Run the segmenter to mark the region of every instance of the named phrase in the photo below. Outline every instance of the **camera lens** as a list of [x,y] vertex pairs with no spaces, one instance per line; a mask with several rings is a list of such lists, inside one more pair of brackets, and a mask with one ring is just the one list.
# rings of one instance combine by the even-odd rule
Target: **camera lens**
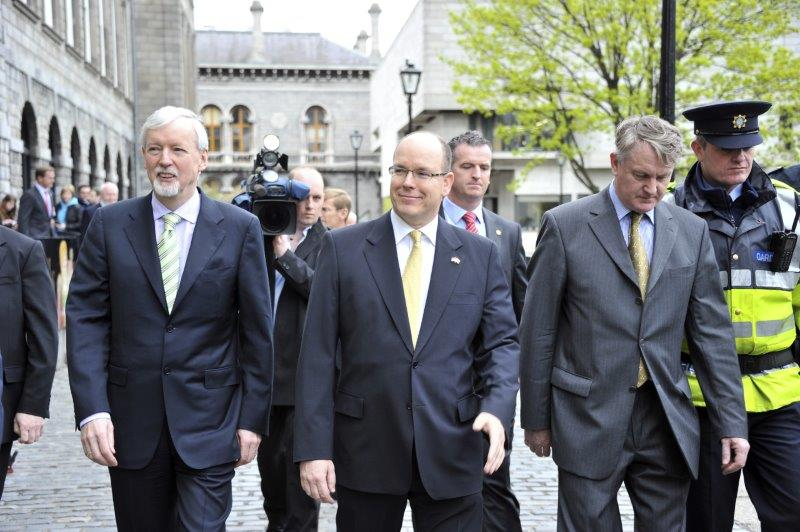
[[[292,220],[291,212],[289,205],[272,204],[268,206],[264,206],[258,211],[257,215],[264,231],[269,234],[281,234],[285,231]],[[291,208],[295,208],[292,203]]]

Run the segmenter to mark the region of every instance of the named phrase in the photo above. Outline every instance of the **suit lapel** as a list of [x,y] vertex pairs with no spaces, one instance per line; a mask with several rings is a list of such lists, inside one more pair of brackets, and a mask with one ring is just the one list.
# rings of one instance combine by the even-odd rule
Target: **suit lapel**
[[308,257],[310,253],[314,250],[317,243],[322,237],[326,229],[323,226],[321,221],[318,221],[310,228],[305,238],[294,252],[297,257],[305,261]]
[[226,232],[218,225],[224,218],[218,207],[206,195],[200,194],[200,210],[194,230],[190,247],[173,307],[174,311],[191,288],[209,260],[213,256],[223,239]]
[[590,208],[591,217],[589,221],[590,227],[602,246],[621,271],[638,287],[638,283],[628,251],[626,247],[618,219],[607,189],[596,196],[596,200]]
[[409,324],[402,287],[402,280],[398,265],[397,251],[390,216],[388,212],[376,221],[373,229],[367,237],[367,244],[364,248],[365,259],[378,289],[394,324],[408,351],[413,354],[413,349]]
[[502,233],[498,235],[497,231],[498,227],[492,213],[483,207],[483,218],[487,237],[496,243],[498,249],[502,251],[503,247]]
[[[416,347],[416,352],[420,352],[430,338],[444,311],[462,268],[458,250],[463,245],[452,226],[440,220],[437,231],[437,240],[435,248],[433,264],[425,308]],[[459,260],[452,260],[455,256]]]
[[133,250],[151,286],[166,312],[167,308],[156,244],[151,199],[152,193],[147,196],[137,199],[129,213],[130,221],[124,231],[131,244]]
[[670,256],[676,240],[676,228],[671,214],[666,206],[658,204],[655,209],[655,233],[653,253],[650,268],[650,273],[648,285],[648,292],[655,285],[663,271],[668,258]]

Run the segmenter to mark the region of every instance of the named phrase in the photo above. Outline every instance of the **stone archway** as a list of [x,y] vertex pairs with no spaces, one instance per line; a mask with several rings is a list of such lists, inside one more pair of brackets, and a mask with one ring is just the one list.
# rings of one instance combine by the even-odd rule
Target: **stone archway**
[[33,108],[30,102],[26,102],[23,107],[20,133],[23,144],[21,176],[24,191],[32,186],[34,173],[38,160],[38,130],[36,122],[36,117]]

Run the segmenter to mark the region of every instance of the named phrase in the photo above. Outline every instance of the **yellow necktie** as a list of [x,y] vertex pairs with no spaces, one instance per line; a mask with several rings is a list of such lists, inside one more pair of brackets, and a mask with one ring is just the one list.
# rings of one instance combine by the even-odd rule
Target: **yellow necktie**
[[[649,277],[649,264],[646,251],[639,230],[642,213],[634,212],[630,212],[631,221],[628,247],[630,255],[637,278],[642,299],[645,299]],[[640,387],[648,380],[648,373],[644,361],[640,356],[638,374],[636,386]]]
[[421,241],[422,233],[418,230],[413,230],[410,234],[413,241],[413,246],[405,267],[402,277],[403,289],[406,305],[407,314],[411,332],[412,344],[415,347],[421,323],[420,308],[420,289],[422,258],[422,252]]

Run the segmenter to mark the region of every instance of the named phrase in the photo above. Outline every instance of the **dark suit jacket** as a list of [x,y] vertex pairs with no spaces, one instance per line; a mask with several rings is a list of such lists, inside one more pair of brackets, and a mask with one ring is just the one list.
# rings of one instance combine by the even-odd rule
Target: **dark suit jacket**
[[691,473],[697,475],[700,439],[698,420],[680,358],[682,340],[685,334],[693,353],[700,354],[694,362],[715,429],[721,437],[746,437],[747,427],[732,328],[719,280],[717,267],[706,223],[686,210],[661,202],[655,208],[655,237],[646,297],[642,300],[632,263],[607,189],[598,194],[555,208],[545,214],[536,250],[531,260],[529,283],[520,331],[521,355],[521,419],[524,429],[551,429],[554,458],[558,466],[574,474],[593,479],[607,478],[618,464],[631,420],[640,356],[644,359],[669,424]]
[[13,431],[13,417],[18,412],[49,418],[50,393],[56,365],[58,349],[58,341],[55,294],[41,243],[4,227],[0,227],[0,317],[0,353],[2,357],[4,386],[2,393],[2,401],[5,414],[0,430],[0,443],[6,443],[17,437]]
[[322,237],[327,230],[320,220],[308,230],[303,241],[293,253],[290,249],[279,259],[273,260],[276,270],[283,275],[285,282],[276,311],[273,333],[275,356],[275,376],[273,388],[273,405],[294,405],[294,400],[296,371],[308,301]]
[[[18,230],[22,233],[33,238],[40,238],[52,236],[51,218],[48,214],[44,200],[36,187],[34,186],[24,192],[20,200],[18,218]],[[50,191],[51,201],[51,205],[55,206],[55,198],[52,187]]]
[[160,270],[150,195],[99,208],[86,234],[71,283],[67,306],[68,327],[67,342],[70,379],[77,422],[97,412],[110,412],[114,424],[117,458],[121,468],[137,469],[146,465],[152,457],[166,417],[174,446],[184,463],[198,470],[239,459],[236,429],[241,428],[262,434],[267,432],[272,378],[271,311],[262,233],[257,218],[240,208],[214,201],[201,194],[201,206],[172,313],[168,315]]
[[[376,220],[325,233],[312,288],[297,374],[294,460],[333,459],[338,483],[352,489],[374,493],[407,494],[411,484],[412,452],[416,453],[421,479],[428,493],[437,500],[480,492],[482,485],[483,447],[481,434],[472,431],[471,424],[480,411],[492,413],[508,427],[512,419],[518,385],[518,348],[513,310],[495,245],[439,220],[428,298],[415,350],[412,346],[390,214]],[[335,359],[339,342],[341,346],[341,370],[336,381]],[[482,397],[475,393],[474,382],[486,382]]]
[[79,231],[81,235],[85,235],[87,231],[89,225],[96,212],[101,208],[101,204],[99,202],[87,206],[82,209]]

